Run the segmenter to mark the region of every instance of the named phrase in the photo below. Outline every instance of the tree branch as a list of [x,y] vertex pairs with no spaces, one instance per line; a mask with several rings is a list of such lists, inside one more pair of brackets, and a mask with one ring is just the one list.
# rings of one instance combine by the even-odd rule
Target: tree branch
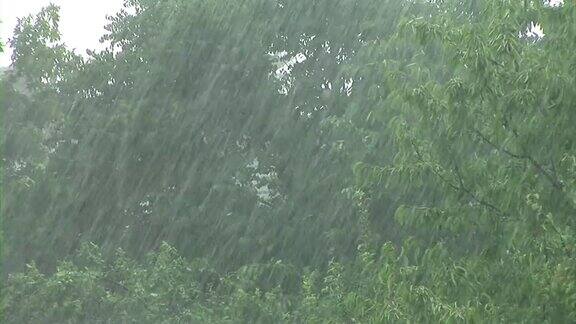
[[[473,201],[501,215],[505,215],[504,212],[494,205],[480,198],[471,190],[467,188],[464,184],[463,178],[458,167],[456,163],[454,163],[455,167],[455,171],[459,181],[458,186],[449,180],[437,171],[432,168],[432,172],[446,184],[454,190],[458,192],[463,192]],[[424,163],[426,162],[423,158],[415,143],[412,140],[411,143],[419,160]]]
[[537,169],[539,173],[543,175],[550,181],[554,188],[559,190],[563,190],[564,185],[554,174],[547,170],[537,161],[531,156],[525,153],[523,154],[518,154],[514,153],[503,147],[496,144],[489,139],[482,133],[478,130],[474,129],[475,134],[477,134],[483,141],[497,150],[504,153],[509,156],[513,158],[527,160],[531,165]]

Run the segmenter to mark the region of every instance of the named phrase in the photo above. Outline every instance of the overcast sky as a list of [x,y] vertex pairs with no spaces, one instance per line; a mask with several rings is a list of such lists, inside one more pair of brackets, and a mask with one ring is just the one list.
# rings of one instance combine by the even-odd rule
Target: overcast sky
[[[8,40],[12,35],[14,27],[16,26],[17,18],[37,13],[41,8],[53,3],[61,7],[61,11],[60,30],[62,34],[62,41],[66,42],[67,47],[76,49],[76,53],[84,54],[86,49],[95,49],[100,48],[99,39],[105,32],[103,28],[106,22],[105,16],[116,13],[122,6],[123,0],[0,0],[0,35],[2,43],[6,44]],[[0,66],[7,66],[10,62],[10,52],[8,48],[5,53],[0,54]]]

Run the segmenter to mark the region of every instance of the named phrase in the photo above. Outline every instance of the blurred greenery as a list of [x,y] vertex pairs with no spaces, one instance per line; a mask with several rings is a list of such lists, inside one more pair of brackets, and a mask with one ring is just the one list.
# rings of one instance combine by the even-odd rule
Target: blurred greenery
[[[446,1],[330,0],[300,1],[265,0],[126,0],[124,9],[108,19],[103,50],[82,56],[66,48],[60,39],[58,6],[50,5],[37,14],[20,19],[9,45],[13,50],[12,65],[2,78],[3,155],[2,202],[3,279],[1,309],[7,323],[127,322],[144,323],[270,323],[507,322],[568,323],[576,317],[576,109],[576,5],[572,1],[554,9],[539,1]],[[543,26],[545,37],[524,33],[535,21]]]

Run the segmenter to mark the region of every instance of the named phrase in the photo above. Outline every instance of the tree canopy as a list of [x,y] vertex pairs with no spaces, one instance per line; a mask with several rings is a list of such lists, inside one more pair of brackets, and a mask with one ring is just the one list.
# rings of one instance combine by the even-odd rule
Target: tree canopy
[[[553,7],[539,1],[374,1],[328,0],[306,1],[258,0],[125,0],[124,9],[107,19],[104,50],[82,56],[66,48],[60,39],[58,6],[50,5],[36,15],[21,18],[8,45],[13,49],[11,68],[2,79],[3,136],[2,225],[4,283],[1,310],[7,322],[262,322],[362,323],[399,322],[568,322],[576,317],[576,129],[576,3]],[[525,32],[537,22],[544,27],[545,36]]]

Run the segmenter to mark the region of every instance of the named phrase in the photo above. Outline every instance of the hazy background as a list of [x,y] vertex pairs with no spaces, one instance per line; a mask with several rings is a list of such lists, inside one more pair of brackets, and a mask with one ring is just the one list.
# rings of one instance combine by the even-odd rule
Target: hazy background
[[[60,31],[62,32],[62,40],[70,48],[74,48],[76,53],[84,55],[87,48],[92,49],[100,48],[99,38],[104,32],[104,26],[106,22],[105,16],[113,14],[119,10],[122,6],[123,0],[101,0],[97,1],[77,0],[0,0],[0,35],[2,43],[7,44],[17,23],[17,18],[37,13],[42,8],[52,3],[61,7]],[[7,45],[6,51],[0,55],[0,66],[6,66],[10,64],[10,60],[11,52]]]

